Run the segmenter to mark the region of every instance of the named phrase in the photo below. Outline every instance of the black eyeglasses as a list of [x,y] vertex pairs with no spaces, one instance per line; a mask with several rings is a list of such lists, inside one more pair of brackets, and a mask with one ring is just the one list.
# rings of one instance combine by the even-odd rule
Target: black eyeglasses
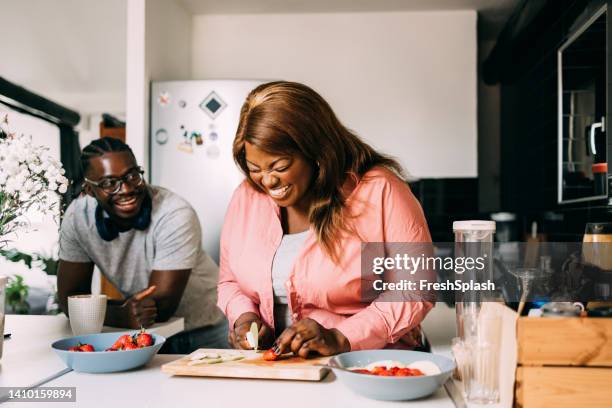
[[124,176],[116,178],[114,177],[105,178],[100,181],[94,181],[84,177],[84,180],[88,183],[99,188],[108,194],[115,194],[120,191],[123,183],[127,183],[132,187],[138,187],[144,184],[144,170],[140,166],[126,173]]

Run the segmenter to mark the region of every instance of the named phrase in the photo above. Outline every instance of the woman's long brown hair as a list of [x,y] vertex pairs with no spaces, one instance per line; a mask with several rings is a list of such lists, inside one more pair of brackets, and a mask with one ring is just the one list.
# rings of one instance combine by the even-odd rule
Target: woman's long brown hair
[[403,178],[402,169],[398,162],[389,156],[379,153],[340,123],[330,106],[317,92],[302,84],[293,82],[279,81],[263,84],[251,91],[241,109],[239,124],[233,146],[234,159],[243,171],[254,188],[261,190],[250,178],[245,156],[245,141],[270,154],[298,154],[308,161],[315,171],[309,194],[312,199],[309,212],[309,221],[316,231],[318,241],[325,251],[334,261],[338,260],[338,249],[334,244],[344,231],[348,231],[346,216],[343,212],[345,201],[342,190],[343,185],[349,175],[363,176],[366,172],[376,166],[383,166]]

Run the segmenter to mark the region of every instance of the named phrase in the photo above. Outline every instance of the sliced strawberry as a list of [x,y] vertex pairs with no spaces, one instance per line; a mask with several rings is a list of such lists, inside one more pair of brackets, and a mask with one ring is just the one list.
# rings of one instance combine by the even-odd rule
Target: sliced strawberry
[[279,355],[279,354],[276,353],[274,348],[272,348],[264,352],[263,357],[264,360],[269,361],[274,361],[278,359]]
[[356,373],[362,374],[366,374],[371,375],[372,373],[372,372],[366,369],[354,369],[350,371],[352,371]]
[[82,344],[79,348],[81,352],[93,352],[95,351],[94,347],[90,344]]

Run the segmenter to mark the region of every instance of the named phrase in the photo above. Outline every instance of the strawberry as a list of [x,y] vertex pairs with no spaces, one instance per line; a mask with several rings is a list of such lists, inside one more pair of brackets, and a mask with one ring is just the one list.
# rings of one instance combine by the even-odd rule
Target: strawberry
[[132,343],[133,341],[131,336],[129,335],[123,335],[118,338],[118,340],[110,347],[115,350],[120,350],[124,348],[126,343]]
[[75,346],[73,346],[68,349],[68,351],[76,352],[80,352],[81,351],[80,348],[80,343],[79,343]]
[[89,344],[81,344],[79,348],[81,352],[94,352],[95,350],[93,346]]
[[140,348],[145,347],[151,346],[153,343],[153,339],[151,335],[152,334],[146,333],[144,328],[143,327],[138,335],[137,333],[136,339],[136,343]]
[[280,354],[277,351],[277,349],[273,348],[270,349],[264,352],[263,357],[264,360],[267,361],[272,361],[277,360]]
[[126,343],[123,348],[123,350],[134,350],[139,348],[135,343],[129,342],[131,343]]

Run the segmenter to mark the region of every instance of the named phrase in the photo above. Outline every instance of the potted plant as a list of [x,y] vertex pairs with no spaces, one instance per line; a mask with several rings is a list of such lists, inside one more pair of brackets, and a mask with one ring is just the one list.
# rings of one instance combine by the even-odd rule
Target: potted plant
[[9,281],[5,291],[6,302],[10,312],[17,314],[29,314],[30,306],[27,300],[29,288],[24,282],[23,277],[19,275],[15,275],[9,278]]
[[[49,254],[38,253],[28,254],[15,249],[5,250],[0,248],[0,256],[11,262],[17,263],[22,262],[28,269],[38,269],[43,271],[48,276],[49,289],[51,294],[47,300],[46,309],[46,314],[55,314],[59,313],[56,282],[57,271],[59,262],[56,250]],[[23,299],[15,302],[21,302],[22,306],[13,307],[8,300],[7,302],[11,308],[13,313],[21,314],[18,310],[30,310],[29,304],[26,306],[29,287],[23,282],[23,278],[19,275],[14,275],[13,280],[9,279],[7,294],[10,290],[17,298],[17,292],[22,294]],[[11,285],[16,287],[11,289]]]
[[[8,243],[15,238],[18,232],[28,227],[28,222],[24,216],[31,210],[35,210],[45,214],[52,212],[57,209],[60,204],[59,195],[67,191],[69,182],[60,163],[51,156],[47,147],[34,145],[30,137],[13,133],[9,131],[7,114],[0,121],[0,249],[5,249]],[[2,283],[1,292],[8,297],[13,296],[13,302],[21,310],[25,310],[25,305],[22,301],[27,295],[27,288],[22,279],[15,277],[9,287],[4,287],[5,279],[1,279]],[[4,302],[0,302],[0,319],[4,320]],[[59,211],[56,211],[56,217],[59,217]]]

